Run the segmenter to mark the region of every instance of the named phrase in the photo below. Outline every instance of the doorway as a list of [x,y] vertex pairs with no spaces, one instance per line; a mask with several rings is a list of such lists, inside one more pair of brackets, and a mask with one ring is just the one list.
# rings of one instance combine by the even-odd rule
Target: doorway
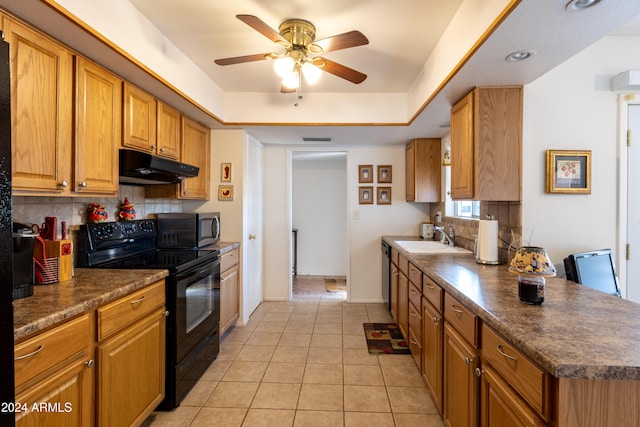
[[348,243],[347,222],[347,153],[343,151],[291,151],[291,206],[292,224],[291,247],[292,254],[291,279],[291,295],[295,299],[316,298],[338,300],[347,300]]
[[[640,217],[640,173],[640,97],[633,95],[626,95],[622,97],[620,110],[621,120],[621,133],[624,138],[624,147],[621,147],[621,180],[626,179],[626,186],[621,182],[620,198],[626,200],[626,220],[621,220],[620,250],[619,255],[621,267],[619,272],[621,287],[626,291],[625,298],[635,302],[640,302],[640,258]],[[623,158],[622,152],[626,152],[626,163]]]

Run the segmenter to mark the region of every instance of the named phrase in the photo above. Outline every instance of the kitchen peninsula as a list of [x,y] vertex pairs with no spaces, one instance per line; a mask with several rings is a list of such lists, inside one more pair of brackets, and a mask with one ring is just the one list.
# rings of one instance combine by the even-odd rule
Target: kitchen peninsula
[[[440,359],[445,400],[443,418],[447,419],[446,398],[449,379],[446,366],[452,359],[447,334],[461,336],[462,347],[472,352],[462,358],[470,373],[463,390],[455,383],[457,396],[467,393],[469,420],[479,420],[481,425],[496,425],[495,420],[518,420],[524,423],[524,413],[527,417],[526,425],[589,426],[640,426],[640,342],[640,305],[558,278],[547,279],[544,304],[538,306],[523,304],[518,297],[517,276],[508,272],[507,265],[495,266],[477,264],[471,254],[418,254],[405,251],[395,242],[414,238],[384,236],[383,240],[389,243],[395,253],[399,277],[409,283],[409,323],[416,298],[410,294],[423,291],[422,310],[417,306],[417,312],[427,313],[424,308],[433,304],[427,298],[428,289],[440,288],[441,292],[433,307],[443,313],[433,316],[422,315],[422,330],[429,328],[428,322],[444,319],[444,329],[444,344],[440,346]],[[418,269],[423,275],[417,285],[402,273],[402,262],[407,263],[412,277],[417,278],[412,269]],[[415,357],[414,344],[419,344],[418,351],[431,344],[413,336],[407,337]],[[468,320],[461,321],[456,316],[463,311]],[[417,335],[410,322],[408,330]],[[398,295],[397,305],[405,303]],[[424,371],[428,367],[417,365]]]

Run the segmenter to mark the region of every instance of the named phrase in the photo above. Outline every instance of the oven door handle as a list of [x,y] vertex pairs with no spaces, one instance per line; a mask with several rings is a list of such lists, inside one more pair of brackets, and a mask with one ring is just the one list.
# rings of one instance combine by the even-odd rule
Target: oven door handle
[[210,275],[216,275],[216,266],[219,266],[219,260],[212,266],[207,266],[206,268],[189,272],[187,272],[177,275],[176,278],[177,281],[181,281],[192,278],[199,279],[206,277]]

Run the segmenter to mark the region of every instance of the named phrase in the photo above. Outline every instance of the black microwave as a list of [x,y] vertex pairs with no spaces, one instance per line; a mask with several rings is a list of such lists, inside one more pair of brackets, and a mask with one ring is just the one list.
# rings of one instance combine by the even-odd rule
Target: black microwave
[[208,246],[219,241],[220,235],[220,212],[212,213],[161,213],[157,214],[157,248],[200,248]]

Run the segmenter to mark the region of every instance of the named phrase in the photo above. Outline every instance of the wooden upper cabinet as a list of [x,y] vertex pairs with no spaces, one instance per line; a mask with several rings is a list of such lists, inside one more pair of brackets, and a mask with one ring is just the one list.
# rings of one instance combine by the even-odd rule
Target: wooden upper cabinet
[[150,94],[125,81],[123,88],[124,107],[123,112],[123,135],[122,146],[176,160],[180,160],[180,116],[180,112],[163,103]]
[[15,194],[35,194],[66,195],[70,192],[71,167],[73,56],[67,49],[43,35],[16,21],[3,17],[5,37],[10,44],[12,135],[12,186]]
[[157,105],[157,154],[166,157],[176,160],[180,160],[181,148],[181,115],[179,111],[158,100]]
[[103,194],[116,195],[118,190],[118,150],[121,140],[122,94],[122,81],[116,76],[95,64],[81,57],[76,57],[75,116],[74,162],[75,168],[73,190],[82,193]]
[[156,99],[151,95],[126,81],[123,86],[124,111],[123,124],[123,146],[155,154],[157,146],[156,141],[157,121],[157,108]]
[[441,142],[439,138],[422,138],[411,141],[406,147],[406,160],[405,164],[406,178],[406,200],[409,202],[441,202],[441,177],[442,173],[441,160]]
[[470,199],[486,201],[513,201],[521,199],[522,127],[522,87],[478,87],[453,106],[451,113],[451,195],[453,199]]
[[199,172],[197,177],[184,179],[180,184],[179,197],[185,199],[189,199],[208,200],[210,193],[210,130],[204,126],[187,117],[182,116],[182,137],[181,162],[199,167]]

